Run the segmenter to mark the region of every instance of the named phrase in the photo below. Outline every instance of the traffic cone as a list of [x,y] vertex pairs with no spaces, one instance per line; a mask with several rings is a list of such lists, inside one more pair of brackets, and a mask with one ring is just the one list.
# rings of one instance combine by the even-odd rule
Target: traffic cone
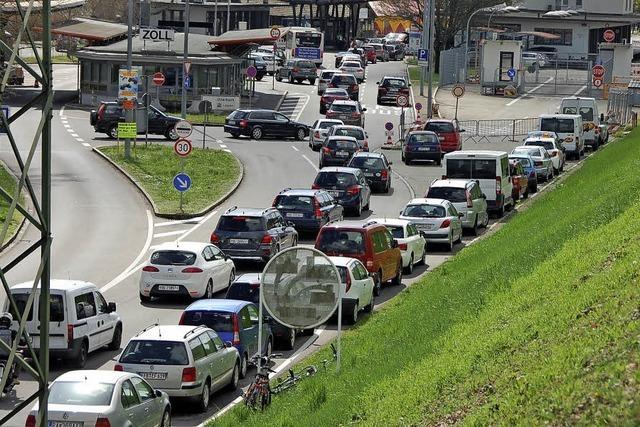
[[387,132],[387,138],[386,145],[392,145],[393,143],[392,137],[390,132]]
[[420,111],[417,111],[416,116],[415,124],[418,125],[422,125],[422,123]]

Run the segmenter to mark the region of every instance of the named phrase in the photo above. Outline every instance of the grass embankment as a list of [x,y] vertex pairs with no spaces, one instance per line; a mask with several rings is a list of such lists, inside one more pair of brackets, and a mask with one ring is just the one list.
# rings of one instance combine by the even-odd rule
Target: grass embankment
[[[219,114],[209,113],[205,116],[205,114],[198,114],[186,113],[186,120],[190,122],[194,125],[203,125],[205,124],[213,126],[219,126],[224,125],[225,119],[228,113],[223,114]],[[166,114],[175,116],[180,118],[181,112],[167,112]]]
[[[602,150],[552,192],[542,196],[503,226],[496,234],[469,247],[412,286],[343,338],[343,369],[341,374],[323,373],[301,383],[298,388],[275,400],[265,413],[251,413],[241,406],[212,424],[219,426],[332,426],[353,424],[374,425],[537,425],[541,424],[632,425],[640,424],[640,351],[637,340],[640,335],[640,182],[640,131],[634,131],[628,138]],[[329,356],[325,350],[311,358],[311,364]]]
[[[76,56],[60,55],[54,55],[51,59],[53,64],[63,64],[61,63],[70,64],[77,64],[78,60]],[[23,58],[27,64],[36,64],[37,62],[35,56]]]
[[[173,186],[173,177],[181,171],[180,160],[174,153],[172,147],[159,145],[150,145],[146,147],[139,145],[133,152],[133,160],[125,161],[123,147],[104,147],[100,150],[128,172],[147,192],[155,203],[159,212],[165,214],[179,213],[179,206],[180,194]],[[236,182],[241,172],[239,164],[231,154],[220,150],[202,149],[194,148],[190,156],[186,159],[184,171],[191,176],[193,183],[191,189],[184,193],[183,208],[184,213],[195,213],[200,212],[227,193]]]
[[[6,191],[9,194],[13,195],[17,186],[17,179],[2,166],[0,166],[0,187]],[[5,239],[1,244],[3,244],[11,238],[15,234],[23,219],[23,215],[15,209],[13,215],[10,221],[7,233]],[[0,231],[2,228],[7,218],[8,212],[10,205],[4,198],[0,197]],[[20,200],[20,204],[25,200],[21,195]]]
[[[419,88],[421,75],[421,71],[422,67],[415,65],[417,66],[408,65],[409,78],[411,83],[415,88]],[[439,74],[434,72],[434,76],[433,85],[435,89],[439,84]],[[425,87],[428,83],[428,74],[425,79]]]

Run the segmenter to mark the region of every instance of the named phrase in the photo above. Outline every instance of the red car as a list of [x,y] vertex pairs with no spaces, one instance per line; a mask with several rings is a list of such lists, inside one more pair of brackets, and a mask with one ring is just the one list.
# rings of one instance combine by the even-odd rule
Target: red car
[[365,51],[366,57],[368,62],[373,64],[377,63],[377,54],[374,47],[369,45],[365,45],[363,48]]
[[460,129],[459,124],[457,120],[439,119],[431,119],[426,122],[424,129],[426,131],[431,131],[436,133],[439,138],[442,152],[445,153],[461,150],[462,148],[462,143],[461,132],[464,132],[464,129]]
[[520,198],[524,199],[528,198],[529,192],[529,186],[528,175],[525,171],[520,160],[513,159],[509,161],[510,174],[512,181],[512,195],[514,202],[520,199]]
[[349,100],[350,96],[346,90],[341,88],[327,88],[320,99],[320,114],[326,114],[327,110],[330,108],[332,103],[337,100]]

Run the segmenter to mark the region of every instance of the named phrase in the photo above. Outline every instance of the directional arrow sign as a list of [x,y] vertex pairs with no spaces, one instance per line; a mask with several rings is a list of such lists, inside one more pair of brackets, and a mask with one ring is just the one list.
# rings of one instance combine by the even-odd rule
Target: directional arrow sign
[[173,179],[173,185],[176,190],[180,192],[185,192],[189,190],[192,185],[192,181],[189,175],[183,172],[176,175]]

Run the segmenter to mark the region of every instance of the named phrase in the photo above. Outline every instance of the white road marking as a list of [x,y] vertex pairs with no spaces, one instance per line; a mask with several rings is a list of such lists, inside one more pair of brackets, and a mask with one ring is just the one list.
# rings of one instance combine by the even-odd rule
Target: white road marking
[[228,148],[227,145],[221,144],[220,143],[220,148]]
[[293,146],[291,146],[292,149],[298,152],[300,151],[297,147]]
[[218,139],[218,140],[215,141],[219,144],[223,144],[224,141]]
[[68,129],[71,127],[69,124],[63,124],[64,127]]
[[587,85],[582,86],[578,91],[576,91],[573,95],[573,96],[577,96],[578,95],[587,88]]
[[184,232],[184,234],[177,239],[176,238],[176,242],[178,242],[182,240],[193,232],[212,217],[219,211],[215,210],[206,215],[202,220],[202,221],[195,225],[191,228]]
[[134,260],[125,270],[99,290],[104,293],[117,285],[136,271],[139,271],[135,267],[146,254],[151,243],[153,235],[153,218],[151,212],[147,209],[147,235],[145,243],[142,249]]
[[223,151],[230,153],[232,153],[232,151],[228,149],[223,149]]
[[84,142],[84,139],[78,137],[74,138],[79,142]]
[[525,95],[522,95],[513,100],[505,105],[510,106],[514,104],[520,100],[526,95],[535,92],[546,84],[550,82],[554,79],[553,77],[549,77],[545,82],[540,84],[526,92]]
[[70,132],[71,136],[75,138],[78,138],[79,136],[79,135],[73,132]]
[[63,117],[64,113],[64,111],[66,107],[64,104],[59,111],[59,116],[62,117]]
[[167,232],[154,234],[153,237],[154,239],[159,238],[167,237],[177,235],[184,233],[184,230],[175,230],[177,231],[173,231]]
[[313,168],[317,173],[319,169],[316,166],[306,155],[302,155],[302,156]]
[[156,228],[161,227],[177,225],[188,223],[198,223],[202,221],[204,217],[196,217],[198,218],[194,218],[183,220],[167,221],[154,224]]
[[85,142],[83,142],[82,145],[86,147],[91,147],[91,145]]

